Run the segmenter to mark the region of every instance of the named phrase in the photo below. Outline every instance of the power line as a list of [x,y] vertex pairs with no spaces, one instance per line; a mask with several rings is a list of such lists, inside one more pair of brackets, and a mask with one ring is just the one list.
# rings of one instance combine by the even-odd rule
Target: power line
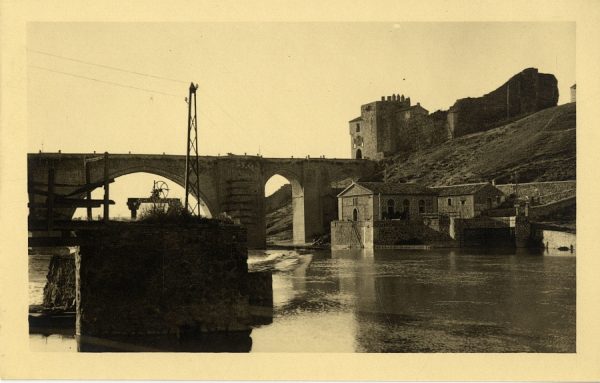
[[[188,84],[188,81],[186,81],[145,73],[130,70],[103,64],[99,64],[79,59],[59,55],[47,52],[40,51],[28,48],[27,50],[31,52],[61,59],[85,64],[104,68],[137,75],[180,83]],[[229,119],[239,128],[243,130],[243,128],[239,122],[218,102],[212,98],[208,98],[208,100],[215,103],[221,111],[226,114]],[[51,71],[45,68],[31,66],[36,68]],[[86,77],[69,74],[75,77],[85,78]],[[110,83],[102,80],[93,80],[96,81]],[[57,73],[68,74],[65,72],[59,72]],[[130,87],[136,89],[138,88],[132,87]],[[206,93],[206,90],[202,90]],[[161,93],[160,91],[155,93]],[[169,94],[167,94],[173,96],[175,95]],[[117,83],[112,84],[116,85]]]
[[104,68],[142,76],[170,81],[187,84],[188,82],[186,81],[164,77],[125,69],[107,65],[94,63],[74,58],[62,56],[46,52],[34,50],[28,48],[27,50],[31,52],[61,59],[76,62],[100,67]]
[[47,68],[31,65],[29,67],[50,72],[87,80],[103,83],[120,87],[138,90],[156,94],[160,94],[173,97],[179,98],[182,96],[173,94],[160,91],[132,86],[110,81],[102,80],[96,78],[83,76],[61,71],[54,70]]

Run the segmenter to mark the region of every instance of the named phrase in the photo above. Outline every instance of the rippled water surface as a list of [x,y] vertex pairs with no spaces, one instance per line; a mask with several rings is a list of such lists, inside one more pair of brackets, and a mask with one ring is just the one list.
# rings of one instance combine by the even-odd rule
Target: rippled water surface
[[[564,253],[533,255],[526,252],[469,250],[455,250],[315,251],[304,254],[282,250],[250,253],[248,263],[251,271],[273,271],[273,323],[255,327],[251,334],[251,352],[575,352],[575,257]],[[51,351],[77,351],[75,339],[71,335],[51,336],[31,335],[31,349]]]

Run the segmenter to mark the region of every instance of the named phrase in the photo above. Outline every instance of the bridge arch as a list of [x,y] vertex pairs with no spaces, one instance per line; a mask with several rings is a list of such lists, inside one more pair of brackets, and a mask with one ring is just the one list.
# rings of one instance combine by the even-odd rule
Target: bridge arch
[[[265,189],[267,184],[273,177],[278,176],[285,178],[290,183],[291,187],[292,221],[292,238],[294,243],[302,243],[306,242],[305,235],[304,198],[304,189],[297,174],[284,168],[280,168],[264,174],[262,184],[263,195],[265,195]],[[263,212],[263,213],[266,218],[266,207]]]
[[[118,169],[111,172],[109,170],[109,178],[114,178],[116,179],[120,177],[137,173],[144,173],[156,175],[167,179],[184,188],[185,188],[185,178],[183,174],[178,174],[174,172],[155,167],[147,166],[135,166],[131,167]],[[203,191],[202,184],[202,176],[201,179],[201,185],[200,196],[193,195],[197,199],[201,199],[204,203],[209,212],[210,215],[214,217],[218,212],[216,202],[210,199],[207,194]]]

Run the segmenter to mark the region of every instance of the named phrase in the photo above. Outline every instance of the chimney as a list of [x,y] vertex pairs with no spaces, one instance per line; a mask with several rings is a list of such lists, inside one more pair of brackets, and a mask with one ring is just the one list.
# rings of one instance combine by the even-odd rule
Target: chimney
[[405,99],[404,95],[402,93],[400,101],[401,99],[402,103]]
[[387,96],[387,101],[391,101],[391,96]]
[[385,96],[382,96],[381,99],[381,101],[385,101]]

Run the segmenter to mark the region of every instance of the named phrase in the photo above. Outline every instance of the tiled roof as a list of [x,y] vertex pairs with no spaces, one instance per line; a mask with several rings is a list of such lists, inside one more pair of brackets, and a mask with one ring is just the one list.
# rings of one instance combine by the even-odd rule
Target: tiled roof
[[428,195],[437,195],[436,191],[418,184],[414,183],[396,183],[374,182],[357,182],[356,184],[365,188],[371,191],[375,194],[382,194],[391,195],[395,194],[408,195],[419,195],[423,194]]
[[474,194],[478,191],[490,183],[472,183],[470,184],[465,184],[446,186],[432,187],[433,190],[437,191],[439,196],[445,196],[468,195]]
[[360,116],[354,119],[349,121],[350,122],[355,122],[364,120],[362,118],[362,116]]

